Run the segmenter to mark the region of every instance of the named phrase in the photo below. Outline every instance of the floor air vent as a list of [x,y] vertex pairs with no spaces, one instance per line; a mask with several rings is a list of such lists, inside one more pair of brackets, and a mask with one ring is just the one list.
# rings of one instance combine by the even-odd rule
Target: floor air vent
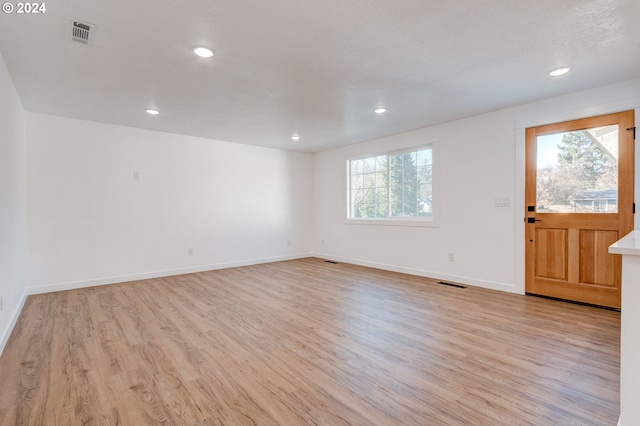
[[452,287],[466,289],[464,288],[468,288],[466,286],[458,284],[449,283],[441,281],[437,283],[439,284]]
[[68,24],[71,40],[79,42],[88,45],[92,44],[93,39],[95,35],[96,26],[92,24],[75,19],[70,17],[68,20]]
[[327,260],[324,262],[334,264],[338,264],[338,262]]

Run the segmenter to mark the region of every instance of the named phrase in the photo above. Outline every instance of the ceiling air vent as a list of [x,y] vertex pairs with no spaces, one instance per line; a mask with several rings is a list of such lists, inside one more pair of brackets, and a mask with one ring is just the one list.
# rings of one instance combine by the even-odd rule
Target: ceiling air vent
[[92,24],[72,18],[68,18],[68,23],[71,40],[90,45],[92,42],[95,35],[96,26]]

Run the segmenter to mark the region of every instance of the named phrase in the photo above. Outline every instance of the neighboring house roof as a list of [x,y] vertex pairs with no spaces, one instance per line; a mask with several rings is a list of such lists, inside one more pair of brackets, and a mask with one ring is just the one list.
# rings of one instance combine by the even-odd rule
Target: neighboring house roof
[[576,197],[572,197],[571,200],[575,201],[584,200],[617,200],[617,189],[606,189],[604,190],[600,190],[584,191],[580,193]]

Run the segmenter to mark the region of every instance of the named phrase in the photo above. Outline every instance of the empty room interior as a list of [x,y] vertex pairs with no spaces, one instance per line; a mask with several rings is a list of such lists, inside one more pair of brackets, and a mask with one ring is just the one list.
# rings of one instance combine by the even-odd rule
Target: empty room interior
[[640,110],[640,3],[635,0],[506,1],[270,0],[150,2],[62,0],[49,3],[5,2],[0,17],[0,425],[306,425],[640,425],[640,367],[640,221],[634,211],[640,188],[635,124]]

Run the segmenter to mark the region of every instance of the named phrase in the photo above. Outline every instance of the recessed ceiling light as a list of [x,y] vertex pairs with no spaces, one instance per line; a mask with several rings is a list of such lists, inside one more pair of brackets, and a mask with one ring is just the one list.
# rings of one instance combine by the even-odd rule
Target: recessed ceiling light
[[148,114],[153,115],[158,115],[159,113],[159,111],[154,109],[147,109],[145,110]]
[[386,108],[380,107],[375,109],[374,108],[374,112],[378,114],[382,114],[386,112],[387,111]]
[[570,71],[570,67],[562,67],[549,71],[548,74],[550,76],[555,77],[563,75]]
[[295,134],[290,138],[294,141],[298,141],[300,140],[300,136],[296,134]]
[[202,47],[198,47],[194,49],[194,53],[199,56],[204,58],[208,58],[213,56],[213,52],[210,49]]

